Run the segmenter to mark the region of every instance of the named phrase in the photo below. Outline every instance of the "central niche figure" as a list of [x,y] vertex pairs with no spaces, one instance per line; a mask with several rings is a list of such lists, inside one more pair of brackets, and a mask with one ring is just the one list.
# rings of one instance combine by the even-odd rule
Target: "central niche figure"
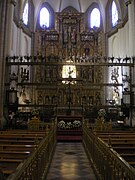
[[[65,65],[63,66],[62,71],[62,78],[68,78],[75,79],[76,77],[76,66],[75,65],[71,65],[72,61],[70,60],[66,61],[67,63],[68,64],[69,62],[69,65]],[[67,84],[70,82],[67,80],[66,81],[62,81],[62,83]],[[74,84],[76,82],[74,81],[70,81],[71,84]]]

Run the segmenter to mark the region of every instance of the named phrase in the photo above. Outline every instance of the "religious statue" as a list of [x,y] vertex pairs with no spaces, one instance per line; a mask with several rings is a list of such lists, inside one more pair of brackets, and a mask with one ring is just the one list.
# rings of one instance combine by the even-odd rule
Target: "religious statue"
[[10,89],[12,90],[16,90],[17,88],[17,83],[18,79],[17,75],[13,72],[10,76]]

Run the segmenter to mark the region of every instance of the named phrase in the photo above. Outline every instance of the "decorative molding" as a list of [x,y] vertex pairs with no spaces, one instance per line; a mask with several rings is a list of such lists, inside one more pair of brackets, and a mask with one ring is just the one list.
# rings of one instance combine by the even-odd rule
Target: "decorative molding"
[[18,27],[21,29],[23,25],[23,20],[21,18],[18,22]]
[[32,37],[32,33],[29,29],[28,27],[23,24],[22,23],[22,28],[23,32],[29,36],[30,37]]
[[17,0],[10,0],[10,3],[14,5],[15,7],[17,2],[15,1]]
[[127,6],[132,3],[132,0],[125,0],[125,5]]
[[26,25],[25,26],[23,22],[21,18],[20,20],[15,17],[17,16],[14,16],[14,22],[19,29],[22,29],[25,34],[26,34],[30,37],[32,37],[32,33]]
[[114,27],[108,32],[107,33],[107,37],[111,37],[113,35],[118,32],[118,30],[124,27],[128,20],[128,19],[127,15],[123,20],[119,20],[117,25]]

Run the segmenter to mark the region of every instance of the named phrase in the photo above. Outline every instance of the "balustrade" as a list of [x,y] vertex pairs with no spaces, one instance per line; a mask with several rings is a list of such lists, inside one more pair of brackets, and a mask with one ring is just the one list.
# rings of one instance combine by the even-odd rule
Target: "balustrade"
[[13,179],[16,180],[32,179],[34,180],[41,179],[45,179],[49,166],[50,163],[55,149],[56,143],[56,121],[52,123],[50,123],[50,127],[51,127],[49,131],[47,131],[45,136],[39,145],[37,140],[35,140],[35,148],[33,152],[30,157],[20,164],[17,169],[16,173],[9,176],[7,180]]
[[133,180],[135,176],[135,172],[134,168],[127,163],[122,157],[107,144],[103,142],[100,138],[98,138],[94,132],[90,131],[85,121],[83,124],[83,143],[89,158],[91,161],[95,171],[99,179],[108,179],[113,180],[126,179]]

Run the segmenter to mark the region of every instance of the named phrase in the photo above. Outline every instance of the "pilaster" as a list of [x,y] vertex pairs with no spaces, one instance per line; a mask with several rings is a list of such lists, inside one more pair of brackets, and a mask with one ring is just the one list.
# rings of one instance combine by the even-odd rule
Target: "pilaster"
[[12,55],[11,52],[11,47],[13,42],[12,41],[12,36],[13,26],[13,22],[14,8],[16,5],[16,0],[8,0],[8,13],[7,11],[8,15],[8,20],[7,27],[8,25],[7,34],[7,47],[6,45],[7,49],[8,50],[6,50],[8,55]]
[[135,36],[134,38],[135,34],[135,26],[134,28],[135,24],[135,16],[134,5],[133,0],[126,0],[126,1],[125,3],[128,8],[128,16],[129,30],[129,56],[134,56],[135,54],[134,45],[135,47]]
[[0,4],[0,8],[2,11],[1,10],[0,26],[0,110],[1,108],[0,113],[0,129],[2,129],[4,122],[4,103],[5,99],[4,101],[5,96],[4,91],[4,86],[5,70],[5,53],[6,45],[5,41],[6,35],[6,28],[7,20],[6,22],[7,14],[6,16],[7,12],[7,8],[8,2],[7,0],[1,0]]
[[9,2],[15,6],[16,6],[16,0],[9,0]]
[[127,6],[131,4],[132,0],[125,0],[125,5]]

